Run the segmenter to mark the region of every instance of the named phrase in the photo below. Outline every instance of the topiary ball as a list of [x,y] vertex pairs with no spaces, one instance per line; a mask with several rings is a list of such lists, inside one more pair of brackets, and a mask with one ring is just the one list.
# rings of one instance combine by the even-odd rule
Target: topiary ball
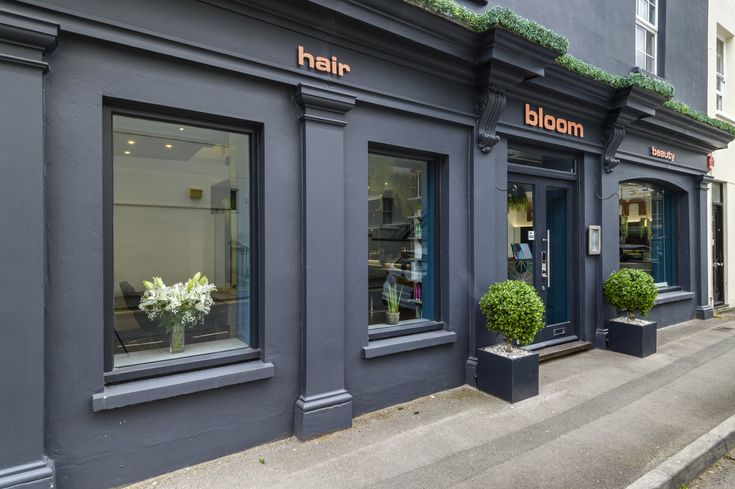
[[603,291],[604,296],[607,301],[618,310],[628,311],[632,315],[638,310],[643,317],[647,315],[653,307],[658,292],[651,275],[641,270],[635,269],[621,269],[610,274],[604,284]]
[[491,332],[504,335],[508,342],[516,341],[523,346],[532,342],[537,332],[544,327],[544,304],[533,286],[521,281],[513,280],[507,280],[491,285],[481,298],[479,302],[480,308],[486,319],[487,329]]

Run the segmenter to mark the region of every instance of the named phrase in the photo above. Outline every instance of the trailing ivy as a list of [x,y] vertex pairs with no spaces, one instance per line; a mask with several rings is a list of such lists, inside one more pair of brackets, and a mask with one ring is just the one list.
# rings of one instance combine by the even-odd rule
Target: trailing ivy
[[618,75],[615,75],[578,59],[573,56],[568,54],[565,54],[556,58],[555,63],[568,70],[581,75],[604,83],[616,88],[622,88],[622,77]]
[[495,6],[479,14],[472,10],[458,4],[453,0],[406,0],[407,2],[423,8],[434,13],[448,17],[469,29],[478,32],[484,32],[494,26],[498,26],[516,34],[534,43],[552,50],[560,54],[566,53],[568,46],[568,39],[537,23],[521,16],[506,7]]
[[668,99],[674,96],[674,87],[666,81],[654,78],[642,73],[633,73],[626,75],[617,75],[613,74],[580,60],[569,54],[564,54],[555,60],[556,64],[576,73],[609,85],[618,89],[636,86],[649,91],[660,95]]
[[727,132],[735,136],[735,125],[729,123],[718,119],[713,118],[691,108],[687,105],[681,102],[674,100],[669,100],[663,104],[668,108],[691,118]]
[[651,77],[642,73],[631,73],[623,77],[624,83],[623,88],[632,86],[636,86],[654,93],[661,95],[667,99],[674,97],[674,87],[669,83],[663,80]]

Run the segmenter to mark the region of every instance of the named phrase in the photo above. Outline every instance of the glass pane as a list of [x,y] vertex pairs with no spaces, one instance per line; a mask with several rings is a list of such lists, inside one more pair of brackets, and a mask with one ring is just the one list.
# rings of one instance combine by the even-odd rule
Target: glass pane
[[676,215],[673,196],[662,188],[645,183],[635,182],[627,182],[620,185],[620,208],[619,221],[620,249],[620,268],[634,268],[641,269],[652,275],[656,283],[661,286],[674,285],[676,281],[675,258]]
[[713,183],[712,186],[712,203],[719,204],[723,203],[722,202],[722,184],[720,183]]
[[655,73],[656,69],[655,64],[655,58],[651,56],[646,56],[646,62],[645,69],[651,73]]
[[723,102],[723,98],[720,94],[716,95],[716,109],[721,111],[724,110],[723,107],[724,103]]
[[511,163],[572,173],[576,171],[575,164],[575,157],[571,155],[562,153],[545,152],[524,146],[522,147],[514,143],[509,143],[508,150],[508,162]]
[[536,241],[534,234],[533,209],[533,186],[528,184],[508,182],[507,206],[508,246],[507,250],[508,268],[508,278],[522,281],[534,285],[534,262],[535,252],[534,245]]
[[648,1],[646,0],[638,0],[636,6],[636,15],[644,19],[648,8]]
[[656,55],[655,54],[655,35],[649,31],[645,31],[646,37],[646,46],[645,50],[647,55],[652,56]]
[[645,68],[646,64],[646,54],[639,50],[636,50],[636,66]]
[[[250,342],[251,229],[250,216],[250,135],[179,124],[115,115],[113,119],[114,241],[114,366],[118,367],[247,347]],[[158,277],[168,286],[185,281],[199,272],[216,286],[209,312],[201,311],[191,302],[176,306],[176,300],[168,302],[170,310],[155,317],[142,311],[139,306],[145,289],[143,281]],[[174,324],[185,324],[183,352],[171,353],[168,348],[177,344],[171,333]]]
[[716,69],[718,74],[725,74],[724,67],[724,43],[721,39],[717,39],[716,44]]
[[655,2],[650,2],[648,6],[646,20],[653,25],[657,25],[656,11]]
[[434,319],[435,284],[434,280],[435,202],[435,185],[433,168],[429,162],[370,153],[368,163],[368,288],[369,326],[374,327],[421,319]]
[[546,199],[548,252],[547,271],[548,278],[546,316],[546,321],[548,325],[561,323],[569,320],[568,303],[568,245],[569,241],[568,228],[567,189],[548,187],[546,193]]

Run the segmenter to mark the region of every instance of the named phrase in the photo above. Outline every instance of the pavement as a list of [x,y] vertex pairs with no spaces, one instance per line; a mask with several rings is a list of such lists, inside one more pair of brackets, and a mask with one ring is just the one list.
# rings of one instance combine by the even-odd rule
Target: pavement
[[641,489],[680,488],[733,447],[723,441],[735,427],[735,319],[725,316],[705,321],[693,320],[658,331],[658,353],[642,359],[596,349],[540,364],[540,395],[512,405],[465,386],[354,418],[352,428],[306,442],[288,438],[132,485],[128,489],[178,489],[375,488],[405,489],[502,487],[517,489],[595,489],[635,487]]
[[735,488],[735,449],[711,466],[702,474],[689,485],[688,489],[730,489]]

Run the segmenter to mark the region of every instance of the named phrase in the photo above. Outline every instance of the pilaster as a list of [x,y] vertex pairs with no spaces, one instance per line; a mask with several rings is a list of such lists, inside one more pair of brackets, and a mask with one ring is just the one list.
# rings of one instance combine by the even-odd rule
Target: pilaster
[[303,290],[302,369],[301,393],[295,407],[295,431],[298,438],[305,439],[352,426],[352,397],[344,388],[344,287],[344,128],[347,124],[346,114],[355,105],[355,97],[329,89],[299,84],[295,97],[301,109],[302,181]]
[[709,270],[707,257],[708,243],[708,235],[707,228],[709,224],[707,209],[707,194],[710,184],[714,179],[713,175],[706,174],[701,177],[698,185],[695,189],[696,197],[697,221],[697,228],[695,234],[697,236],[696,271],[696,286],[697,302],[696,317],[700,319],[709,319],[713,317],[714,313],[713,307],[709,302],[709,293],[708,289],[709,277]]
[[0,406],[0,488],[35,489],[55,487],[53,463],[46,458],[44,451],[44,344],[45,310],[44,305],[45,271],[43,77],[48,68],[43,55],[55,47],[58,29],[56,25],[7,11],[0,11],[0,100],[4,116],[0,123],[0,144],[2,148],[0,190],[0,229],[4,230],[0,245],[7,285],[0,297],[0,308],[3,312],[0,328],[4,333],[0,346],[0,385],[2,396]]

